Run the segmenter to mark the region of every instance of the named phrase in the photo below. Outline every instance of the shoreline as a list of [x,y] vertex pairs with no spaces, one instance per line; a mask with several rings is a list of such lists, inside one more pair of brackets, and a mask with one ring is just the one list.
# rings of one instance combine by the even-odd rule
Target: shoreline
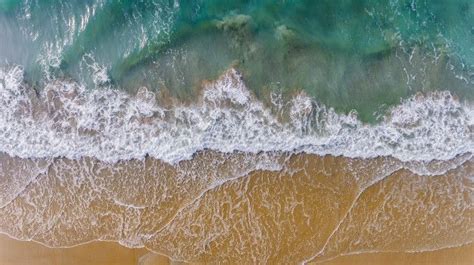
[[[439,171],[441,166],[446,170],[435,177],[415,174],[395,159],[381,158],[368,160],[301,154],[291,156],[230,154],[205,152],[175,166],[153,159],[142,161],[125,161],[112,165],[91,159],[71,160],[58,158],[43,171],[44,165],[14,158],[2,159],[5,187],[10,187],[11,195],[4,194],[4,207],[0,209],[0,227],[3,232],[19,239],[31,239],[52,247],[71,246],[65,249],[87,248],[90,244],[123,244],[138,251],[147,251],[141,246],[177,259],[204,262],[251,262],[256,259],[262,262],[301,262],[315,258],[322,261],[337,257],[341,254],[365,251],[412,251],[446,247],[471,242],[470,231],[471,204],[468,183],[473,164],[472,156],[464,157],[467,161],[450,161],[449,165],[434,163],[432,170]],[[21,179],[10,174],[21,168],[35,177]]]
[[[116,242],[96,241],[85,243],[77,246],[64,248],[51,248],[33,241],[23,241],[12,238],[4,234],[0,234],[0,259],[4,265],[27,264],[34,261],[38,265],[46,264],[51,265],[60,265],[64,264],[73,265],[79,264],[98,265],[108,264],[113,265],[164,265],[179,264],[183,265],[200,264],[173,261],[162,254],[157,254],[144,248],[138,248],[134,249],[125,247]],[[446,248],[430,251],[417,252],[413,253],[409,252],[385,252],[363,253],[344,255],[337,257],[333,259],[320,262],[311,262],[307,265],[358,265],[385,264],[389,265],[406,264],[411,264],[420,265],[424,264],[437,265],[453,264],[460,265],[468,265],[474,263],[474,243],[470,243],[466,245]]]
[[116,1],[98,0],[76,1],[40,1],[0,0],[0,207],[0,265],[202,265],[206,264],[333,265],[474,265],[474,55],[470,39],[474,34],[474,1],[455,0],[442,3],[418,0],[400,1],[260,1]]

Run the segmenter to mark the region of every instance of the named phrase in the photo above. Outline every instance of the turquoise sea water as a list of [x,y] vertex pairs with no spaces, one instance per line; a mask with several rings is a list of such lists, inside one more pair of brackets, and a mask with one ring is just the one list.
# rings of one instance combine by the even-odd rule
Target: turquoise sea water
[[123,0],[0,0],[0,232],[21,240],[33,240],[52,247],[67,247],[99,240],[113,241],[130,248],[145,248],[179,261],[238,264],[301,264],[353,253],[395,251],[429,251],[472,243],[474,235],[473,209],[474,97],[474,0],[301,0],[221,1]]
[[[192,99],[201,81],[215,78],[231,66],[240,71],[248,87],[265,102],[270,91],[280,91],[286,96],[302,90],[317,100],[344,113],[356,109],[361,120],[373,122],[383,110],[420,91],[449,90],[465,100],[474,100],[474,2],[467,0],[434,1],[418,0],[341,0],[221,1],[213,0],[191,1],[152,0],[146,1],[120,0],[86,0],[82,1],[60,0],[0,0],[0,64],[24,66],[27,81],[40,89],[45,80],[68,78],[84,83],[91,89],[99,89],[106,85],[135,92],[142,84],[153,90],[169,90],[172,95],[184,100]],[[102,70],[108,77],[98,81],[92,77]]]

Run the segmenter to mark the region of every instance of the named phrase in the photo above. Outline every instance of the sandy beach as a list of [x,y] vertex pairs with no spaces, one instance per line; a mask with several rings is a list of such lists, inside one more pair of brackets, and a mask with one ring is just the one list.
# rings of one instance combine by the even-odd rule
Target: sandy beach
[[304,0],[278,1],[152,0],[130,1],[94,0],[80,1],[0,0],[0,265],[151,265],[155,264],[382,265],[474,265],[474,59],[473,42],[474,0],[427,1],[423,0],[338,0],[324,1]]
[[[316,261],[322,264],[424,264],[444,264],[448,260],[468,265],[472,259],[472,246],[415,254],[402,253],[446,248],[472,242],[472,206],[469,174],[474,166],[469,156],[450,161],[451,169],[435,176],[423,176],[406,169],[412,166],[390,158],[380,158],[367,160],[328,156],[272,154],[226,154],[204,151],[192,159],[173,166],[154,159],[107,164],[91,159],[72,160],[58,159],[50,165],[48,174],[41,174],[15,196],[4,196],[7,202],[0,210],[2,231],[22,240],[32,239],[53,248],[49,249],[36,243],[21,242],[2,237],[0,261],[6,264],[29,264],[28,260],[34,259],[36,264],[140,264],[168,262],[166,258],[148,254],[144,248],[181,260],[203,263],[250,264],[257,263],[278,264]],[[26,160],[4,157],[10,167],[32,170],[43,165]],[[268,163],[276,160],[285,169],[254,169],[255,162]],[[435,162],[430,169],[437,173],[443,165]],[[338,257],[362,252],[375,252],[380,253]],[[4,178],[7,186],[11,182],[18,179]],[[112,242],[122,242],[127,248]],[[209,168],[213,161],[221,161]],[[86,242],[95,242],[75,247]]]
[[[0,258],[1,264],[6,265],[32,264],[41,265],[154,265],[184,264],[186,263],[172,262],[166,257],[151,253],[145,249],[130,249],[111,242],[94,242],[70,248],[48,248],[37,243],[33,242],[25,242],[12,239],[4,235],[0,235]],[[417,265],[469,265],[474,263],[474,244],[464,246],[434,251],[415,253],[376,253],[352,255],[337,258],[330,261],[319,263],[309,263],[312,265],[375,265],[379,264],[396,265],[408,264]]]

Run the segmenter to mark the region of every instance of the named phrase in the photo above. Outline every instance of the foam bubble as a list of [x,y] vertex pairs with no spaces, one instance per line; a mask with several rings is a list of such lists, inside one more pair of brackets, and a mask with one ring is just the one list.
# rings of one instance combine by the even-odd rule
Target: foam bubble
[[403,161],[449,160],[460,154],[472,153],[474,149],[474,111],[470,103],[462,103],[447,92],[438,92],[425,95],[416,95],[390,110],[380,123],[371,126],[358,121],[356,113],[340,114],[303,94],[298,94],[286,104],[272,106],[282,110],[277,114],[254,97],[244,83],[238,72],[232,69],[223,74],[218,80],[205,84],[200,99],[189,105],[177,105],[168,109],[157,103],[155,94],[142,87],[135,96],[106,87],[89,90],[76,82],[60,80],[51,81],[41,92],[36,93],[23,82],[23,71],[21,66],[0,70],[0,152],[25,158],[64,157],[70,158],[93,157],[109,162],[131,159],[141,159],[147,155],[172,163],[188,159],[197,151],[207,149],[223,152],[239,151],[252,153],[278,151],[305,152],[323,155],[327,154],[366,158],[381,156],[392,156]]

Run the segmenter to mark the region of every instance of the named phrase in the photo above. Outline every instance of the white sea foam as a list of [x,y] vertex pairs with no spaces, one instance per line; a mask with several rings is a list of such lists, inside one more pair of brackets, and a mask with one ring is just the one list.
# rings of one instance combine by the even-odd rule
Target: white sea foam
[[415,96],[390,110],[382,122],[375,125],[368,125],[358,121],[356,113],[345,115],[337,113],[332,109],[321,105],[303,94],[299,94],[286,104],[274,105],[281,111],[274,111],[255,99],[235,70],[229,70],[216,81],[205,85],[200,99],[193,104],[176,106],[168,109],[158,104],[153,93],[142,87],[137,95],[132,96],[122,91],[107,88],[97,89],[87,89],[79,84],[69,81],[52,81],[38,94],[23,83],[23,71],[19,66],[0,70],[0,151],[24,158],[62,157],[75,158],[87,156],[110,162],[135,158],[140,159],[147,155],[172,163],[189,158],[198,150],[209,149],[224,152],[240,151],[244,152],[277,151],[305,152],[323,155],[327,154],[366,158],[381,156],[392,156],[403,161],[419,161],[446,160],[474,151],[474,110],[471,104],[458,102],[448,91]]

